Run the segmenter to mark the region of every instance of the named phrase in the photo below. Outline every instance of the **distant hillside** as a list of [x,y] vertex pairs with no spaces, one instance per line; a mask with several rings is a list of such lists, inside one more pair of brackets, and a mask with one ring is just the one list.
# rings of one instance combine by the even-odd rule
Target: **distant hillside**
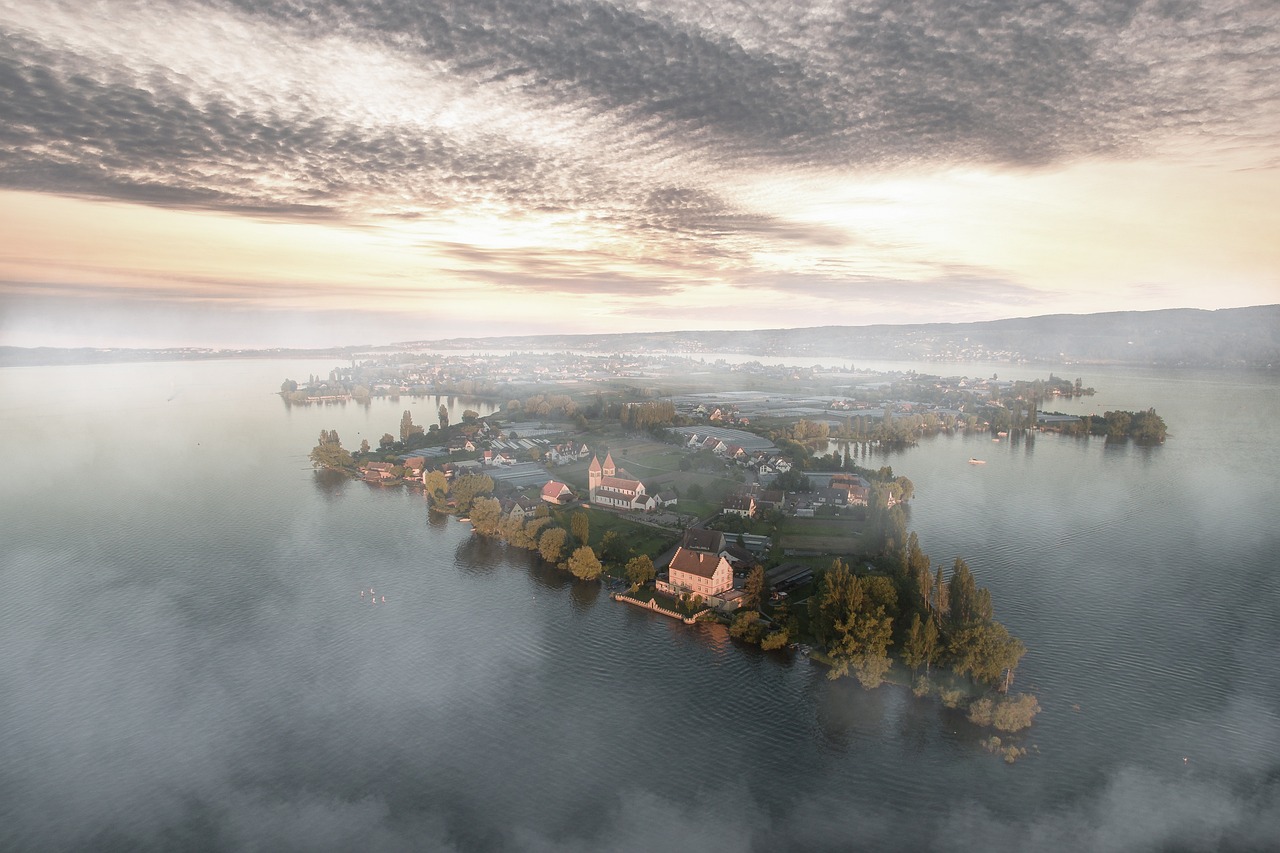
[[1270,368],[1280,366],[1280,305],[1216,310],[1181,309],[1077,315],[1056,315],[959,324],[840,326],[749,331],[695,331],[586,335],[557,335],[466,338],[400,343],[402,349],[564,349],[606,352],[713,352],[853,358],[1025,361],[1138,364],[1172,366],[1242,366]]
[[442,349],[515,350],[570,350],[606,353],[729,353],[850,359],[953,360],[1138,364],[1163,366],[1280,368],[1280,305],[1210,311],[1187,309],[1081,315],[1056,315],[961,324],[842,326],[744,331],[693,331],[584,335],[556,335],[465,338],[325,349],[73,349],[0,347],[0,366],[74,364],[132,361],[159,361],[237,358],[359,357],[381,352]]

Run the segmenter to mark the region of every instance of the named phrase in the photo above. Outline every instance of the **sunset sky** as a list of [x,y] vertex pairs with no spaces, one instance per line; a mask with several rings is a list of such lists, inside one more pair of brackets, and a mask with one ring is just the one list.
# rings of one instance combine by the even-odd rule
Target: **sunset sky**
[[1218,308],[1280,302],[1280,5],[1260,2],[812,2],[504,0],[0,0],[0,344],[27,346],[316,346],[488,334],[966,321],[1053,313],[1182,307]]

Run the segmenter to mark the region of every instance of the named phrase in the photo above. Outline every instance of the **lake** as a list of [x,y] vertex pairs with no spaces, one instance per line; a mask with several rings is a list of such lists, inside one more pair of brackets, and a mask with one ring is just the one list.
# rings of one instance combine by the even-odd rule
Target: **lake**
[[[1001,378],[1080,377],[1099,394],[1049,407],[1074,412],[1156,407],[1172,437],[1155,449],[1054,436],[994,443],[987,434],[941,436],[863,463],[890,464],[917,485],[909,522],[936,563],[964,556],[994,597],[997,616],[1029,646],[1014,688],[1036,692],[1044,710],[1022,742],[1031,753],[1010,767],[984,751],[964,718],[891,686],[868,692],[800,658],[741,647],[717,627],[693,628],[610,601],[602,590],[470,535],[467,525],[429,514],[420,493],[316,476],[306,458],[321,429],[336,429],[348,448],[398,430],[402,410],[428,425],[443,401],[456,421],[471,402],[427,399],[288,408],[275,393],[283,379],[328,373],[332,360],[192,362],[0,370],[0,415],[8,464],[0,488],[4,548],[0,554],[0,848],[7,850],[1060,850],[1270,849],[1280,840],[1280,583],[1277,576],[1280,380],[1274,374],[1000,365]],[[921,373],[989,375],[989,365],[920,365]]]

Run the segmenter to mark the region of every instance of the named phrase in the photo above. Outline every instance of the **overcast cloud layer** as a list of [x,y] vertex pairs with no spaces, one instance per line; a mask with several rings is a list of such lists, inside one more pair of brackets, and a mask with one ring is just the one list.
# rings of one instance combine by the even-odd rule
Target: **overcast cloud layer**
[[[282,219],[392,228],[416,235],[429,267],[457,279],[566,294],[636,280],[679,289],[727,281],[816,296],[829,281],[853,282],[906,279],[946,283],[956,262],[934,247],[877,246],[878,235],[837,211],[821,210],[824,185],[973,168],[983,173],[1042,174],[1083,162],[1154,160],[1170,164],[1274,170],[1280,126],[1280,42],[1274,3],[1120,2],[841,3],[479,2],[216,0],[159,4],[113,0],[96,4],[0,1],[0,188]],[[993,255],[973,271],[991,283],[1016,275]],[[538,246],[556,257],[510,263],[498,250]]]

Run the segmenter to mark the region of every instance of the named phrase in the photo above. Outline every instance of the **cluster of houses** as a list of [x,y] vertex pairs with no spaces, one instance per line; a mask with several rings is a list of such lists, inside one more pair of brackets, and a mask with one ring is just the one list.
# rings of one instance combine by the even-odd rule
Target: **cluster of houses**
[[544,485],[540,490],[539,501],[523,496],[500,499],[500,506],[503,514],[513,516],[522,521],[533,518],[542,502],[558,506],[569,504],[576,500],[576,494],[567,484],[553,480]]
[[685,447],[694,451],[707,450],[718,456],[734,461],[743,467],[751,468],[762,474],[778,474],[790,471],[792,467],[791,461],[777,454],[763,451],[748,451],[742,447],[714,436],[692,433],[685,443]]
[[421,481],[424,475],[426,467],[426,460],[420,457],[412,457],[396,463],[377,461],[365,463],[359,469],[363,479],[381,482],[401,479],[408,481]]
[[867,505],[871,492],[871,484],[861,476],[849,473],[839,472],[829,475],[829,485],[806,492],[789,494],[783,491],[764,488],[758,484],[747,487],[727,496],[722,507],[723,513],[753,519],[761,510],[777,510],[798,517],[813,517],[818,509],[825,506],[838,508]]
[[565,443],[552,446],[543,454],[543,459],[549,464],[558,466],[569,464],[583,460],[592,455],[587,444],[570,440]]
[[741,416],[736,407],[726,406],[709,408],[703,404],[699,404],[692,411],[692,415],[704,417],[714,423],[736,425],[749,425],[749,418]]

